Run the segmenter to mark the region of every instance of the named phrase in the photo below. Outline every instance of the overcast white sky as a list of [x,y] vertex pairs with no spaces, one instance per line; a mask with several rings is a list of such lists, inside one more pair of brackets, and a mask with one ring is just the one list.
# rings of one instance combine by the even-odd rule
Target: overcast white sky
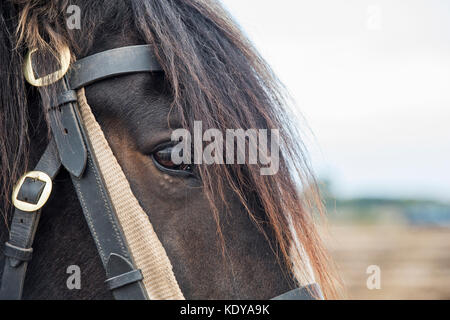
[[347,0],[221,0],[289,89],[315,135],[316,143],[310,144],[314,168],[319,175],[330,177],[338,194],[345,197],[368,196],[450,199],[450,0],[389,0],[383,1]]

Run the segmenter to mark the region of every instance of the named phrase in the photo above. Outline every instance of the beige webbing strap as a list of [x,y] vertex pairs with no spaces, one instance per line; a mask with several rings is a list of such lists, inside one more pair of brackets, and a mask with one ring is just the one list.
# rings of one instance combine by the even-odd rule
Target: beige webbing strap
[[77,92],[81,115],[89,139],[97,160],[113,205],[116,211],[118,220],[121,226],[136,266],[142,272],[144,286],[150,299],[184,299],[173,272],[171,263],[150,222],[148,217],[139,204],[132,191],[124,173],[113,153],[106,139],[87,102],[83,87]]

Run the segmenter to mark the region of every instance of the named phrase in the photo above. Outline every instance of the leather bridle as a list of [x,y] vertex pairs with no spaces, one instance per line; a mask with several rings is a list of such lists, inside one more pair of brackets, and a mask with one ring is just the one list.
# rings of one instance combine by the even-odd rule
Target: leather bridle
[[[32,246],[39,221],[41,210],[50,196],[53,180],[62,167],[69,172],[82,207],[84,215],[94,239],[106,273],[106,283],[115,299],[129,299],[144,300],[149,298],[142,283],[143,275],[134,262],[110,198],[97,161],[88,138],[80,115],[76,90],[103,79],[129,74],[147,72],[159,72],[163,71],[156,59],[150,45],[139,45],[113,49],[92,55],[74,62],[70,69],[70,51],[64,49],[60,56],[61,69],[47,76],[35,79],[31,61],[32,49],[25,60],[25,77],[30,84],[39,87],[57,84],[58,91],[57,98],[50,102],[49,116],[52,138],[34,170],[25,174],[14,187],[13,202],[15,208],[11,225],[9,238],[4,247],[5,262],[0,289],[0,299],[21,299],[27,267],[32,257],[33,251]],[[288,300],[299,299],[309,299],[321,297],[320,289],[315,283],[305,287],[295,289],[275,298]]]

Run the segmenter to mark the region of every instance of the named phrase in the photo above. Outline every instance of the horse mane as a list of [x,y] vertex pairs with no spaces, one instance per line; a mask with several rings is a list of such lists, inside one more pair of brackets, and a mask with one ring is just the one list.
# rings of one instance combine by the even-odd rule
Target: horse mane
[[23,174],[28,162],[28,149],[29,143],[27,98],[22,70],[23,60],[23,52],[15,48],[15,24],[17,27],[17,23],[14,6],[7,2],[0,5],[0,60],[3,64],[0,69],[0,187],[0,203],[2,206],[0,211],[4,222],[8,225],[8,217],[7,213],[10,206],[10,195],[12,191],[12,187],[18,177]]
[[[75,57],[83,57],[92,49],[93,39],[109,32],[118,33],[133,30],[139,34],[143,42],[154,45],[156,55],[165,72],[167,82],[172,92],[172,111],[180,113],[185,128],[192,129],[194,121],[202,121],[204,129],[217,128],[223,132],[227,129],[267,128],[280,130],[280,165],[278,174],[262,177],[258,165],[198,165],[197,169],[216,220],[220,236],[219,203],[226,206],[225,190],[230,187],[252,220],[269,239],[275,239],[276,250],[293,272],[311,263],[316,279],[328,299],[338,297],[337,280],[332,263],[317,230],[317,217],[323,217],[324,211],[314,176],[310,168],[297,123],[288,106],[288,97],[283,86],[263,59],[244,36],[227,12],[213,0],[178,0],[156,1],[132,0],[70,1],[81,8],[81,30],[70,30],[65,22],[68,0],[9,0],[0,7],[0,58],[2,65],[0,72],[0,146],[1,156],[0,183],[1,187],[0,202],[4,203],[3,216],[6,222],[11,185],[26,169],[29,137],[26,94],[22,73],[22,58],[26,47],[35,47],[41,50],[56,53],[64,45],[68,45]],[[293,249],[298,259],[292,264]],[[302,244],[293,247],[293,242]]]

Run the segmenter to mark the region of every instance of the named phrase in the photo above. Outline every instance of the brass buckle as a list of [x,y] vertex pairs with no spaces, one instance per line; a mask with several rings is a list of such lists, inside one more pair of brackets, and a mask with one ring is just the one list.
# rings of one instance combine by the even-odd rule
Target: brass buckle
[[33,71],[32,60],[31,58],[33,53],[34,53],[38,50],[35,48],[30,50],[27,54],[25,58],[24,65],[24,75],[27,82],[34,86],[38,87],[47,86],[56,82],[63,78],[69,69],[71,56],[69,47],[65,46],[60,53],[60,59],[59,59],[61,66],[59,70],[47,75],[40,78],[36,79]]
[[[47,201],[51,193],[52,189],[52,181],[50,177],[46,173],[39,171],[30,171],[21,177],[18,182],[15,186],[13,190],[12,199],[13,205],[18,209],[27,212],[33,212],[39,210]],[[34,204],[19,200],[17,198],[19,191],[23,184],[26,178],[29,178],[39,180],[46,183],[45,184],[44,188],[37,203],[38,204]]]

